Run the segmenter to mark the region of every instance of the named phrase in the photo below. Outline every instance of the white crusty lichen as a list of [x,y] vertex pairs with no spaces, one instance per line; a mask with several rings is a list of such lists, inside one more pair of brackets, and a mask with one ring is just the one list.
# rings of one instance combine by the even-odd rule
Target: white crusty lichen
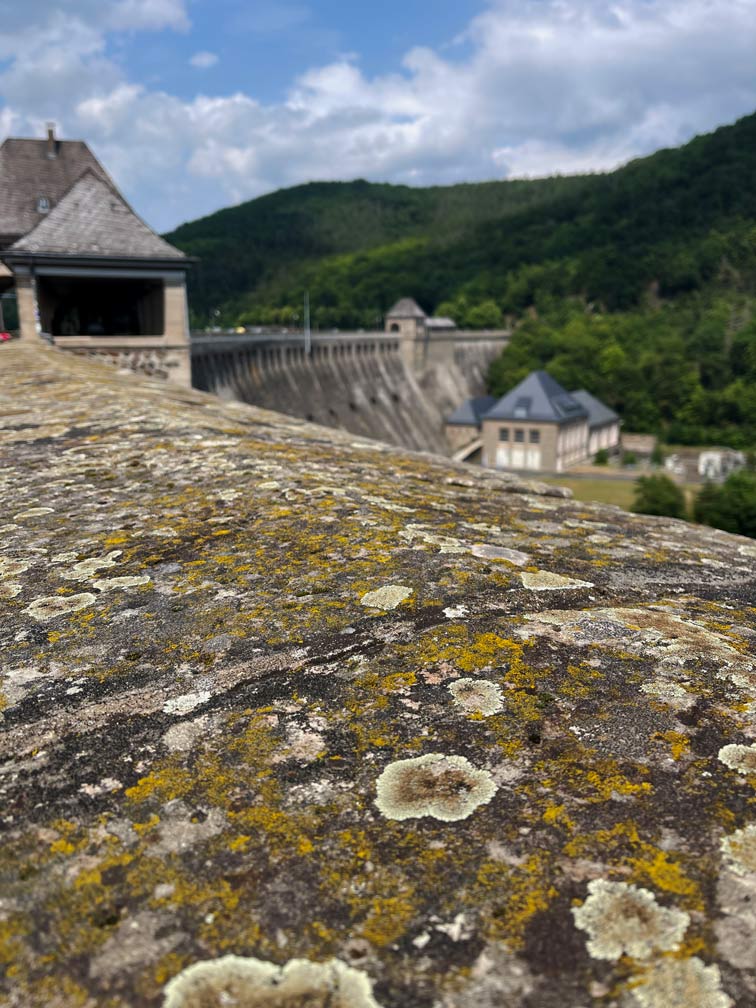
[[469,713],[479,713],[487,716],[497,713],[502,710],[504,706],[502,693],[499,687],[487,680],[467,678],[462,678],[448,685],[449,691],[452,695],[455,703]]
[[721,849],[728,867],[736,874],[743,876],[756,875],[756,824],[748,824],[747,826],[724,838],[721,843]]
[[730,1008],[735,1003],[721,988],[720,972],[716,965],[707,966],[697,957],[680,959],[664,958],[655,963],[646,973],[641,983],[632,989],[632,995],[636,1004],[642,1008]]
[[489,802],[498,789],[488,771],[477,769],[465,757],[438,753],[431,753],[420,757],[396,761],[385,768],[377,782],[376,805],[385,817],[396,820],[429,816],[448,822],[465,819],[479,806]]
[[14,560],[9,557],[0,557],[0,578],[9,578],[14,577],[28,570],[31,565],[31,561]]
[[184,716],[196,708],[211,699],[212,693],[206,690],[202,690],[186,694],[176,697],[170,699],[165,702],[162,709],[164,713],[180,716]]
[[641,690],[652,698],[676,709],[688,709],[694,705],[696,700],[695,694],[687,692],[684,687],[673,681],[662,678],[657,678],[641,685]]
[[77,562],[68,570],[61,572],[60,576],[64,579],[77,581],[88,580],[94,576],[98,571],[111,568],[116,566],[116,559],[122,555],[122,551],[116,550],[108,553],[104,556],[99,557],[87,558]]
[[719,750],[718,757],[723,764],[743,775],[756,774],[756,745],[747,746],[740,744],[728,744]]
[[228,955],[218,959],[195,963],[173,978],[165,987],[163,1008],[208,1008],[234,1005],[245,1008],[353,1008],[380,1008],[373,996],[371,982],[368,975],[335,959],[321,964],[299,959],[291,960],[282,967],[265,961]]
[[76,560],[79,554],[73,550],[68,552],[61,552],[56,554],[51,557],[50,562],[52,564],[70,563]]
[[572,909],[576,926],[591,935],[586,947],[592,957],[613,962],[624,954],[643,961],[657,952],[674,950],[679,946],[690,920],[686,912],[659,906],[653,893],[648,890],[625,883],[596,879],[588,884],[589,895],[582,905]]
[[530,557],[525,553],[521,551],[489,544],[477,543],[470,546],[470,551],[476,558],[498,561],[505,561],[519,566],[523,566],[530,562]]
[[520,576],[523,586],[527,589],[534,591],[573,590],[593,587],[593,583],[563,576],[552,572],[539,570],[532,572],[522,572]]
[[48,514],[53,513],[54,509],[49,507],[33,507],[17,513],[13,516],[13,520],[16,521],[31,517],[36,517]]
[[93,581],[93,585],[98,591],[102,592],[116,590],[123,590],[132,587],[137,587],[149,584],[152,579],[148,576],[124,576],[104,579],[98,579]]
[[53,618],[82,610],[92,605],[96,600],[96,596],[91,593],[81,593],[79,594],[50,596],[37,599],[28,606],[24,611],[38,621],[45,621]]
[[387,585],[369,592],[362,596],[361,603],[363,606],[385,610],[390,610],[395,608],[411,596],[413,592],[411,588],[401,585]]

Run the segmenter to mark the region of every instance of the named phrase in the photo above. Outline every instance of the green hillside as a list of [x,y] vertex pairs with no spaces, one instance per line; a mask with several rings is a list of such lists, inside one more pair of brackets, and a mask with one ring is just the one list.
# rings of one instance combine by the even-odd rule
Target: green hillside
[[299,311],[305,289],[309,290],[315,326],[373,326],[396,298],[412,294],[427,310],[450,315],[466,326],[496,325],[509,315],[517,322],[515,338],[491,374],[492,390],[498,393],[532,367],[546,367],[567,386],[585,386],[621,411],[628,427],[655,432],[681,443],[724,441],[747,446],[756,443],[756,239],[756,114],[672,150],[664,150],[605,175],[475,184],[422,189],[358,182],[312,184],[278,192],[185,225],[166,237],[203,261],[192,281],[191,304],[197,322],[208,321],[216,308],[225,322],[285,322]]
[[[343,270],[347,262],[353,270],[373,273],[373,259],[401,260],[408,248],[443,249],[467,236],[473,226],[492,219],[503,219],[514,213],[584,189],[587,180],[578,178],[560,178],[531,181],[496,182],[425,188],[368,183],[362,180],[344,183],[312,183],[273,193],[181,226],[165,238],[201,261],[190,277],[190,297],[193,314],[200,324],[211,320],[212,312],[220,307],[224,323],[236,322],[242,312],[253,321],[273,321],[270,310],[292,305],[301,306],[305,285],[315,275],[328,275],[333,263]],[[397,293],[392,290],[370,304],[360,301],[358,292],[346,290],[312,299],[314,310],[329,308],[321,313],[323,325],[356,325],[368,314],[370,323],[404,293],[414,278],[399,275],[395,280]]]

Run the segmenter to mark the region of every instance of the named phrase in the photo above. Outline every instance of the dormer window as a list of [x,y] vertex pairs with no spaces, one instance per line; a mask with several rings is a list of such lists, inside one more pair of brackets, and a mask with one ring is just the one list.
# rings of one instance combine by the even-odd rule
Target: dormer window
[[527,419],[529,414],[531,403],[532,401],[530,397],[521,397],[516,400],[514,411],[514,417],[517,419]]
[[39,196],[37,200],[37,212],[41,214],[45,214],[49,212],[50,208],[50,202],[48,198],[44,196]]

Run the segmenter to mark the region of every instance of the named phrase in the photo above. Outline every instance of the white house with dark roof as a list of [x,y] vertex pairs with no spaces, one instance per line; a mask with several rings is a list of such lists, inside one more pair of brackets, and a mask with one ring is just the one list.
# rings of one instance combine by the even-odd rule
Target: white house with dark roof
[[141,356],[160,361],[162,373],[183,384],[190,384],[189,335],[185,279],[191,260],[152,231],[135,213],[84,142],[57,140],[51,127],[45,140],[9,138],[0,147],[0,261],[6,266],[0,277],[0,290],[16,286],[21,340],[35,341],[43,337],[77,352],[118,358]]
[[467,400],[446,421],[447,436],[452,448],[474,440],[477,432],[482,436],[482,465],[505,469],[558,472],[591,458],[599,448],[616,449],[619,443],[619,418],[600,401],[583,390],[577,393],[569,393],[545,371],[535,371],[498,400],[486,405],[484,399]]
[[598,451],[604,450],[611,454],[619,450],[620,442],[620,417],[602,402],[585,390],[582,389],[571,393],[572,397],[578,401],[588,412],[588,454],[590,458],[594,457]]

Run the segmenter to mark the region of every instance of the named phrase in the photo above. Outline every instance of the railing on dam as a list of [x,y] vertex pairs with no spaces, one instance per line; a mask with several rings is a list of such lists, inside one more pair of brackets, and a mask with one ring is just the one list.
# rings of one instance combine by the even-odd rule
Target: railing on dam
[[[306,337],[301,330],[277,331],[273,330],[249,333],[195,331],[191,333],[192,354],[215,350],[228,351],[243,347],[282,346],[304,346]],[[384,348],[398,349],[400,340],[399,335],[381,330],[369,331],[311,332],[310,345],[331,346],[351,343],[388,345]],[[506,342],[511,335],[511,330],[454,330],[434,332],[428,337],[430,342]]]
[[[269,349],[305,349],[306,343],[305,337],[301,331],[284,333],[274,332],[252,333],[217,333],[195,332],[191,334],[192,356],[210,352],[237,352],[246,350]],[[396,352],[399,348],[399,338],[392,333],[378,332],[364,332],[312,333],[309,340],[312,351],[317,348],[331,350],[352,345],[359,346],[370,346],[382,351]]]
[[[380,331],[359,331],[331,333],[311,333],[308,343],[303,331],[285,332],[270,331],[257,333],[222,333],[192,332],[191,337],[191,353],[193,360],[220,355],[246,356],[270,363],[304,362],[307,357],[313,360],[333,358],[350,355],[395,354],[401,352],[402,340],[397,334]],[[450,360],[455,358],[455,352],[478,345],[505,344],[511,335],[508,330],[453,330],[429,334],[414,340],[420,357],[424,356],[423,348],[445,348]]]
[[195,387],[204,388],[203,374],[209,361],[217,363],[220,358],[230,358],[235,362],[258,366],[267,370],[294,365],[351,357],[368,357],[378,355],[397,355],[400,350],[400,340],[391,334],[381,332],[365,333],[312,334],[307,348],[303,333],[276,333],[244,334],[222,333],[215,334],[193,333],[191,339],[191,352]]

